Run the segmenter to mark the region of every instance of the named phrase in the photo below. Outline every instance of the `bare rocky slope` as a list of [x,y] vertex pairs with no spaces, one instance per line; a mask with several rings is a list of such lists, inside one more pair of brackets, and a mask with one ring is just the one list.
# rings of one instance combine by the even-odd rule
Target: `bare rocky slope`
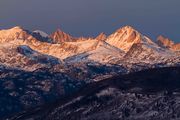
[[75,38],[74,38],[70,35],[66,33],[59,29],[58,29],[50,35],[50,37],[53,41],[53,43],[59,43],[66,42],[75,41]]

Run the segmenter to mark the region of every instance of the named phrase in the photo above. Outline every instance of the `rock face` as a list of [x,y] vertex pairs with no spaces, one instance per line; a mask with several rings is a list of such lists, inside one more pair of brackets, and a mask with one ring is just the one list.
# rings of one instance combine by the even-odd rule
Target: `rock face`
[[166,47],[169,48],[167,47],[171,48],[174,44],[174,42],[173,41],[169,39],[164,37],[165,36],[160,35],[159,37],[158,35],[157,41],[158,45],[163,46],[161,47]]
[[126,27],[121,28],[114,33],[109,36],[106,41],[108,43],[111,45],[112,45],[126,52],[129,51],[129,50],[132,46],[133,44],[138,43],[147,43],[151,44],[153,43],[150,39],[145,36],[144,36],[133,28],[129,26],[124,26]]
[[172,50],[176,51],[180,51],[180,43],[176,43],[178,44],[174,44],[172,47]]
[[74,40],[74,38],[68,34],[59,29],[58,30],[51,34],[50,37],[53,41],[55,43],[69,42]]
[[54,64],[55,65],[56,64],[60,64],[61,63],[58,58],[57,58],[51,56],[42,54],[33,50],[28,46],[24,45],[19,46],[17,48],[17,52],[33,60],[38,62],[39,63],[43,63],[47,65],[49,64],[49,63],[53,65]]
[[164,37],[165,36],[160,35],[157,39],[157,44],[162,47],[164,47],[174,51],[180,51],[180,43],[175,44],[172,40],[169,39]]

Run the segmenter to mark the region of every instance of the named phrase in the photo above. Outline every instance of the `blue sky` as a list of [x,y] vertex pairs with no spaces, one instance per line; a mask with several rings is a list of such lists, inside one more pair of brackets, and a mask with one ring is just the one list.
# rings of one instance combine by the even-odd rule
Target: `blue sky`
[[48,33],[52,33],[55,29],[60,28],[66,32],[70,33],[74,36],[95,36],[101,32],[109,34],[113,32],[117,29],[125,25],[130,25],[134,27],[139,31],[143,33],[153,39],[154,39],[160,34],[164,35],[172,39],[177,42],[180,42],[180,0],[0,0],[0,29],[9,28],[18,25],[23,27],[27,29],[33,30],[40,29]]

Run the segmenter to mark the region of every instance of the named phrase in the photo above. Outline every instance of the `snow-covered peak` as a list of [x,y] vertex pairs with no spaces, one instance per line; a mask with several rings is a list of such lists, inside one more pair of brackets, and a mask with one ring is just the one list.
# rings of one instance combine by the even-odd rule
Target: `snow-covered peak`
[[19,26],[14,26],[16,27],[11,28],[11,30],[23,30],[23,27]]
[[135,28],[134,28],[131,26],[127,26],[129,25],[125,26],[121,28],[120,28],[115,32],[120,32],[123,31],[121,30],[126,31],[130,33],[132,31],[136,31]]
[[11,41],[20,39],[24,39],[23,40],[27,38],[29,35],[28,31],[23,29],[23,28],[19,26],[15,26],[17,27],[14,27],[10,29],[1,30],[0,33],[0,42],[2,43]]
[[41,35],[42,37],[47,38],[49,35],[43,31],[39,30],[36,30],[32,32],[37,33]]
[[47,42],[52,42],[49,39],[47,34],[43,32],[38,30],[34,32],[29,31],[22,28],[22,27],[17,26],[9,29],[4,30],[0,30],[0,43],[14,42],[12,43],[17,44],[15,43],[19,44],[19,42],[24,42],[33,43],[31,42],[37,43],[38,41]]
[[143,35],[133,28],[134,27],[128,26],[124,26],[126,27],[123,27],[119,29],[108,37],[106,41],[108,43],[116,47],[121,49],[122,50],[126,52],[130,49],[133,44],[138,43],[143,43],[156,44],[154,43],[147,37]]
[[8,29],[6,29],[0,30],[1,35],[2,34],[7,34],[5,33],[9,34],[7,33],[11,34],[23,31],[26,31],[20,26],[15,26],[15,27]]

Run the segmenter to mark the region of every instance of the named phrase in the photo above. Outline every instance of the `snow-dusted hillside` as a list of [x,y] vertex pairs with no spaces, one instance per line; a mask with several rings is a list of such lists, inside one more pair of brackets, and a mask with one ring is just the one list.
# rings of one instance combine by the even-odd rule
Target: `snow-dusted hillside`
[[168,59],[172,57],[175,57],[175,53],[174,53],[171,51],[167,49],[165,49],[153,44],[139,43],[135,44],[134,44],[127,53],[125,57],[125,58],[129,59],[127,58],[134,58],[145,61],[153,62],[157,62],[158,60],[160,61],[164,59]]
[[57,120],[61,119],[66,120],[145,120],[179,120],[180,118],[179,113],[180,106],[179,102],[180,98],[180,93],[179,89],[180,85],[180,67],[173,67],[171,68],[164,68],[152,69],[129,74],[122,76],[117,76],[112,78],[106,79],[102,81],[90,84],[86,86],[71,96],[67,96],[63,99],[55,102],[52,104],[48,104],[43,106],[39,106],[33,109],[22,112],[13,116],[10,120],[33,119],[38,120]]

